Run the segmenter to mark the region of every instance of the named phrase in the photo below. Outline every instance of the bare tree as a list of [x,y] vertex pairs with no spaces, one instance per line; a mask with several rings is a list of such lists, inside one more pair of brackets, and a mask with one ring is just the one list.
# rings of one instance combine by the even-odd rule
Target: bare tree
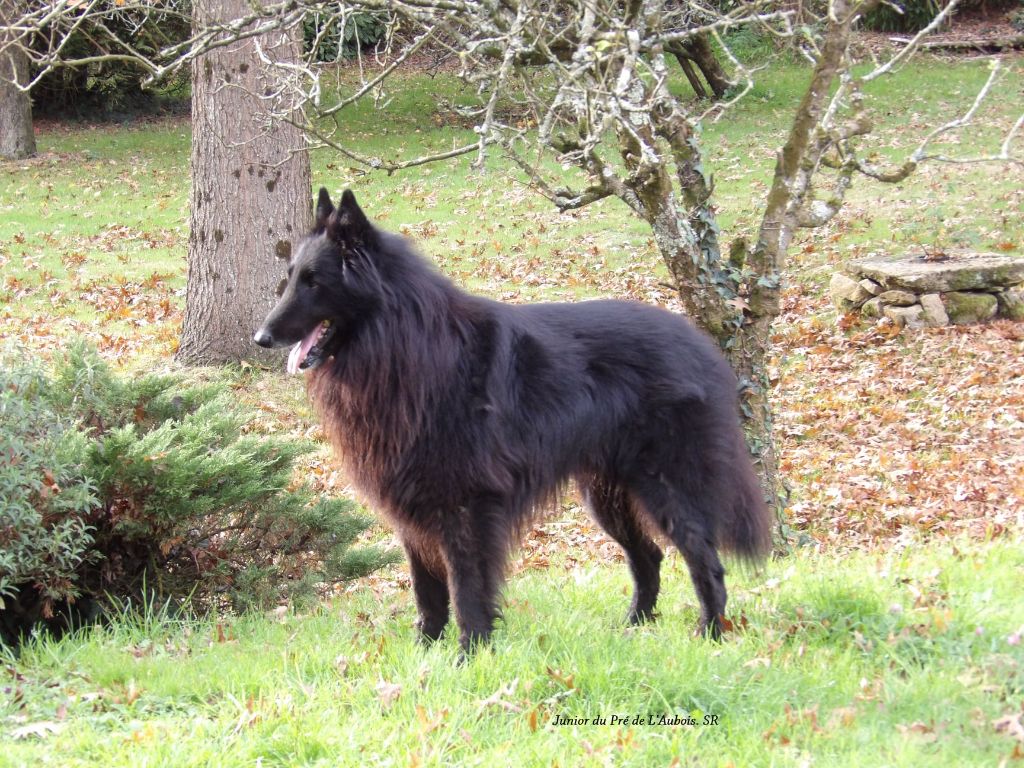
[[[956,1],[949,3],[928,28],[867,75],[854,77],[851,35],[859,15],[875,5],[874,0],[832,0],[816,26],[800,31],[799,47],[812,64],[812,79],[793,117],[785,145],[779,150],[772,184],[758,231],[735,239],[728,255],[723,254],[712,183],[705,171],[704,151],[698,140],[700,122],[727,116],[728,107],[750,89],[754,75],[732,54],[721,33],[742,25],[755,25],[768,35],[793,38],[792,11],[742,3],[729,13],[716,13],[697,3],[670,3],[657,0],[607,0],[584,4],[523,0],[513,3],[474,3],[457,0],[409,0],[386,5],[409,25],[451,47],[462,63],[461,76],[481,94],[479,107],[464,112],[476,119],[478,161],[495,146],[517,164],[531,184],[562,210],[577,209],[606,197],[617,197],[649,225],[688,314],[717,339],[739,376],[751,448],[759,464],[767,496],[781,508],[783,490],[772,439],[766,358],[771,324],[778,313],[786,253],[797,228],[823,226],[838,212],[855,173],[890,182],[903,179],[927,156],[926,145],[942,131],[965,125],[970,114],[931,134],[909,160],[894,169],[878,169],[858,156],[858,141],[873,129],[859,85],[902,65],[925,36],[951,15]],[[712,38],[731,62],[742,87],[732,99],[697,111],[671,93],[666,56]],[[359,162],[391,171],[432,157],[388,162],[351,153],[339,139],[340,119],[331,131],[320,126],[312,135]],[[543,172],[538,149],[553,152],[562,165],[578,167],[585,179],[582,188],[565,185],[565,177]],[[327,105],[310,98],[320,116],[339,118],[348,101]],[[1021,124],[1016,123],[995,159],[1010,160],[1010,143]],[[308,71],[311,95],[317,92],[318,73]],[[510,121],[509,105],[519,105]]]
[[[930,26],[865,75],[855,76],[851,37],[858,18],[878,0],[831,0],[815,24],[806,15],[794,30],[794,11],[768,3],[741,2],[725,13],[702,3],[659,0],[511,0],[496,3],[467,0],[351,0],[249,7],[249,16],[219,25],[197,26],[190,39],[143,58],[126,43],[110,46],[108,55],[140,58],[156,78],[236,39],[251,38],[271,86],[253,90],[271,121],[301,129],[307,143],[332,147],[353,163],[391,173],[418,164],[472,153],[480,164],[488,152],[500,151],[518,166],[527,182],[562,210],[578,209],[603,198],[617,197],[648,224],[688,314],[719,342],[738,373],[751,448],[760,465],[766,494],[780,506],[782,489],[772,439],[766,357],[771,322],[778,314],[787,249],[797,229],[824,225],[837,213],[856,174],[890,182],[904,178],[924,160],[939,158],[927,148],[937,136],[968,124],[975,110],[934,130],[904,163],[883,169],[862,158],[858,149],[873,127],[860,86],[901,66],[929,33],[952,14],[956,0],[949,3]],[[736,238],[724,254],[699,128],[705,120],[728,119],[728,108],[752,88],[754,74],[730,50],[723,33],[744,25],[758,27],[763,34],[795,40],[813,69],[778,159],[758,230]],[[475,139],[445,152],[406,158],[368,156],[345,145],[345,111],[360,98],[381,98],[388,76],[413,55],[428,48],[447,51],[461,63],[460,75],[479,97],[477,106],[461,111],[475,122]],[[359,66],[360,80],[354,89],[340,94],[315,61],[283,58],[267,50],[257,37],[273,29],[293,27],[305,14],[316,13],[324,30],[364,12],[385,14],[392,32],[374,54],[374,67]],[[668,58],[713,40],[738,86],[729,97],[696,107],[675,97],[669,87]],[[994,155],[977,159],[1014,161],[1012,144],[1024,121],[1022,114]],[[57,44],[34,56],[38,70],[66,63]],[[540,161],[546,152],[580,175],[550,173]],[[60,0],[74,5],[77,21],[100,0]],[[998,68],[978,98],[985,96],[998,80]]]
[[23,46],[19,44],[19,32],[14,23],[24,12],[24,5],[14,0],[0,0],[0,158],[19,159],[34,155],[36,151],[32,117],[31,103],[28,91],[23,88],[29,82],[29,70],[28,59]]

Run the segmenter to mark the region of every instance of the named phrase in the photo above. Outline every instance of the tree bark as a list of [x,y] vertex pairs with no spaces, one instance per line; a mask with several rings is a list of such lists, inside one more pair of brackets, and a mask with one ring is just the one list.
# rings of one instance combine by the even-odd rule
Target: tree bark
[[[750,287],[746,320],[736,331],[729,357],[745,391],[743,402],[749,435],[770,434],[772,419],[766,363],[771,324],[780,312],[782,274],[789,245],[800,223],[801,214],[812,192],[812,177],[829,142],[821,140],[821,122],[829,103],[831,89],[841,70],[849,47],[851,31],[858,9],[857,3],[846,0],[833,0],[829,22],[811,80],[793,119],[786,143],[778,153],[775,170],[756,244],[749,252],[736,254],[757,277]],[[781,513],[787,494],[779,476],[774,444],[769,440],[761,446],[752,443],[752,450],[761,452],[762,474],[778,491],[778,508]]]
[[733,83],[728,77],[715,55],[707,35],[700,34],[685,42],[678,42],[667,47],[667,51],[675,56],[699,99],[706,97],[706,91],[693,69],[693,64],[697,65],[716,98],[720,98]]
[[698,66],[710,86],[716,97],[722,97],[728,88],[733,84],[718,61],[715,55],[707,35],[701,34],[692,38],[688,47],[690,57]]
[[0,157],[11,159],[20,159],[34,155],[36,151],[30,98],[28,93],[21,91],[15,84],[25,85],[29,80],[29,64],[26,56],[19,46],[13,42],[17,39],[16,33],[10,28],[12,20],[18,18],[24,9],[23,4],[14,0],[0,0]]
[[[209,364],[245,360],[277,360],[279,355],[259,349],[252,341],[253,333],[276,301],[275,288],[284,274],[283,258],[289,257],[294,243],[312,224],[310,168],[301,130],[281,120],[268,125],[260,96],[267,86],[251,39],[203,53],[192,64],[192,179],[185,316],[177,359],[187,364]],[[195,25],[236,19],[250,9],[245,0],[201,0],[194,5]],[[259,38],[264,51],[273,56],[299,58],[301,36],[293,31],[283,40],[281,31]]]
[[[688,122],[677,115],[663,122],[659,131],[672,149],[682,204],[676,206],[677,235],[659,242],[662,257],[672,275],[688,314],[716,340],[732,366],[738,380],[741,414],[749,448],[760,478],[765,497],[780,519],[787,497],[786,483],[780,472],[775,448],[767,366],[770,326],[778,312],[778,291],[772,294],[775,304],[760,306],[755,313],[742,296],[739,275],[742,267],[731,258],[727,262],[722,258],[717,220],[711,200],[712,190],[710,181],[703,173],[700,147]],[[652,223],[656,231],[666,227]]]
[[707,98],[707,92],[702,82],[696,73],[692,62],[682,43],[670,48],[671,53],[674,55],[688,80],[692,89],[698,98],[702,99]]

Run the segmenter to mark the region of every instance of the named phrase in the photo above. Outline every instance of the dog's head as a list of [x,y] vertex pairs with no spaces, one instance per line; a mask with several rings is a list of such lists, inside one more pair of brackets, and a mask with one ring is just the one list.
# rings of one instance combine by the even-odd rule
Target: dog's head
[[336,209],[326,189],[320,188],[316,211],[316,222],[312,233],[302,241],[289,261],[286,279],[279,290],[279,300],[254,336],[254,341],[261,346],[270,348],[294,345],[289,356],[288,371],[311,370],[322,364],[339,350],[358,324],[376,309],[377,297],[373,287],[371,254],[379,244],[379,234],[359,207],[352,192],[346,189]]

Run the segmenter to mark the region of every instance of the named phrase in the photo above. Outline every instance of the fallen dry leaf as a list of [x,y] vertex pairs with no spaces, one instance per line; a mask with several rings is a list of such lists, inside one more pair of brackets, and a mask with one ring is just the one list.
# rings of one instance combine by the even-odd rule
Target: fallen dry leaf
[[17,740],[24,739],[31,737],[42,738],[58,733],[66,726],[61,723],[50,721],[40,721],[15,728],[10,733],[12,737]]
[[488,708],[495,707],[511,712],[517,713],[522,711],[522,707],[508,700],[509,697],[513,696],[518,686],[518,678],[516,678],[506,685],[501,687],[490,696],[479,702],[479,708],[482,712]]
[[402,692],[401,684],[391,683],[381,680],[375,687],[378,699],[384,708],[388,708],[398,699]]
[[1019,711],[1009,713],[992,722],[996,731],[1004,734],[1014,739],[1024,745],[1024,708]]
[[897,724],[896,728],[900,733],[907,734],[916,734],[921,740],[929,743],[938,740],[938,735],[933,727],[925,723],[919,721],[915,721],[909,725],[901,724]]

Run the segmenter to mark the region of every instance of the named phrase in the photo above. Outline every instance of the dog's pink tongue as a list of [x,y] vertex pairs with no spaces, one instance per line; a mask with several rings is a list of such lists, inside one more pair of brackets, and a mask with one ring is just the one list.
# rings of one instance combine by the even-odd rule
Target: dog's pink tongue
[[287,370],[289,374],[294,374],[299,371],[299,367],[306,357],[309,351],[315,344],[319,336],[320,327],[318,324],[302,341],[294,345],[289,354],[287,365]]

